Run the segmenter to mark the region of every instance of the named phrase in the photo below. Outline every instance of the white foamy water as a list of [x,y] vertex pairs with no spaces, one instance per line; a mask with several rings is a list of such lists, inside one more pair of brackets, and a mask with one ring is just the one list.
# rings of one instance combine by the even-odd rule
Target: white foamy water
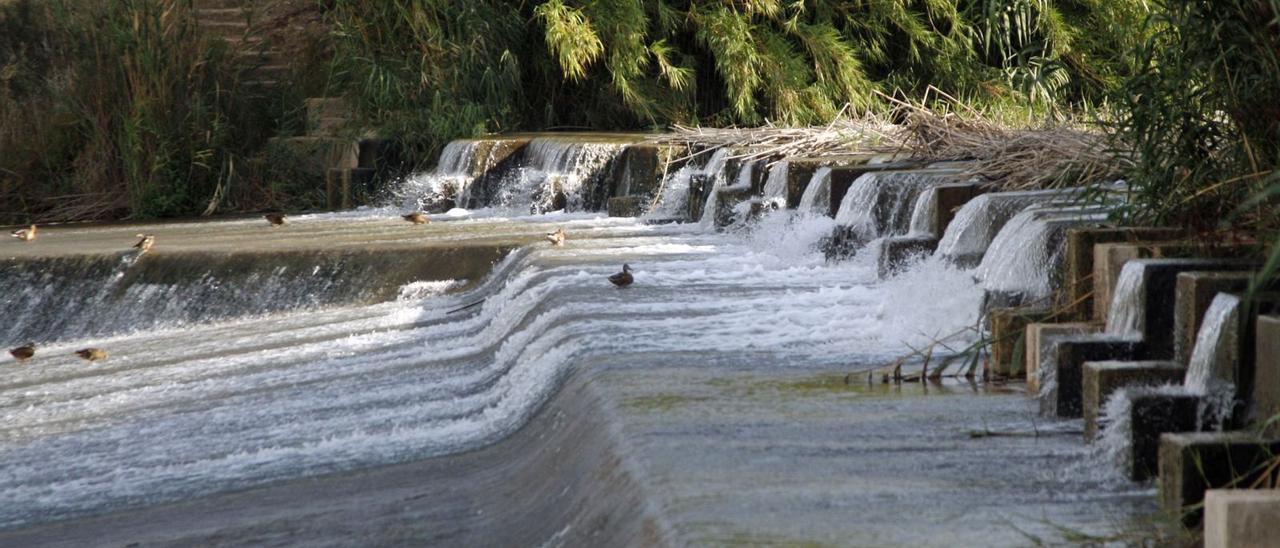
[[[128,505],[154,503],[288,479],[464,451],[500,440],[520,427],[573,369],[597,356],[633,356],[638,367],[649,356],[683,352],[695,360],[748,356],[760,367],[831,367],[887,357],[972,321],[980,293],[964,273],[924,274],[912,281],[877,285],[874,270],[860,265],[828,265],[815,247],[832,226],[829,218],[779,215],[748,232],[715,235],[689,225],[653,227],[614,219],[575,219],[564,248],[538,247],[511,256],[483,286],[463,294],[446,293],[456,282],[413,283],[388,302],[151,330],[146,333],[41,346],[38,366],[16,366],[7,356],[0,360],[1,459],[0,526],[37,522]],[[525,220],[461,221],[458,231],[540,233],[555,225],[557,217],[536,216]],[[635,267],[636,285],[620,291],[604,280],[625,261]],[[90,367],[70,353],[89,344],[111,349],[111,357]],[[311,230],[352,219],[308,220]],[[450,230],[429,237],[449,239]]]
[[830,208],[830,196],[831,168],[823,166],[817,169],[806,186],[797,209],[802,211],[820,215],[828,215]]

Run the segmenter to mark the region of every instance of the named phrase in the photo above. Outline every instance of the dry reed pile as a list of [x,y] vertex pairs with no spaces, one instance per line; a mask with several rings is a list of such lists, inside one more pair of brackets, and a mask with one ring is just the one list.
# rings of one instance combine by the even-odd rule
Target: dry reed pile
[[649,144],[687,147],[693,151],[729,147],[737,152],[731,157],[750,161],[762,158],[777,160],[792,158],[875,153],[894,154],[902,158],[926,162],[954,161],[965,162],[964,171],[1002,189],[1015,190],[1077,186],[1119,179],[1133,164],[1112,150],[1105,134],[1080,124],[1064,123],[1035,127],[1017,127],[1002,123],[976,110],[966,109],[954,112],[943,112],[918,104],[892,99],[894,110],[885,115],[841,116],[824,126],[792,128],[769,126],[754,128],[706,128],[675,126],[671,132],[650,139]]

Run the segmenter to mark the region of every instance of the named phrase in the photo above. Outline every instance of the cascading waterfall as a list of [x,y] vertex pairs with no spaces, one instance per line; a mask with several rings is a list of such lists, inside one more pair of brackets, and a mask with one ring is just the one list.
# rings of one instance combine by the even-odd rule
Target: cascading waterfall
[[[406,256],[398,253],[303,253],[200,255],[171,253],[138,259],[132,254],[37,260],[8,265],[0,281],[7,321],[0,324],[0,344],[17,345],[34,339],[43,343],[178,327],[213,321],[255,316],[280,311],[313,310],[330,306],[365,304],[395,299],[402,295],[406,285],[418,283],[410,291],[430,290],[422,281],[446,281],[426,276],[432,272],[478,277],[506,251],[496,248],[466,255],[426,252]],[[447,269],[439,267],[443,261],[450,263]]]
[[403,209],[428,211],[443,209],[447,206],[464,206],[470,197],[471,187],[476,178],[477,172],[475,159],[477,152],[478,140],[456,140],[448,143],[442,151],[437,166],[432,172],[412,177],[403,184],[397,193],[401,198]]
[[1146,396],[1180,396],[1193,395],[1199,397],[1196,431],[1221,430],[1234,411],[1236,388],[1235,370],[1239,359],[1239,319],[1240,297],[1228,294],[1218,294],[1211,303],[1197,336],[1183,384],[1152,387],[1133,387],[1117,390],[1109,396],[1101,414],[1101,422],[1104,426],[1098,442],[1098,451],[1121,469],[1128,468],[1132,434],[1131,413],[1133,399]]
[[1018,213],[1032,204],[1064,203],[1069,204],[1078,192],[1075,188],[1060,190],[1005,192],[981,194],[962,206],[943,234],[936,251],[935,255],[949,262],[965,267],[977,266],[1001,229]]
[[774,163],[769,169],[762,196],[764,204],[774,209],[784,209],[787,205],[787,183],[789,175],[790,162],[784,160]]
[[1031,207],[1015,215],[999,232],[974,273],[987,291],[1015,302],[1009,304],[1026,303],[1044,300],[1052,294],[1054,288],[1051,274],[1061,263],[1065,249],[1065,229],[1104,220],[1107,214],[1087,209],[1049,209]]
[[729,154],[728,149],[721,147],[709,153],[704,151],[674,172],[667,175],[663,180],[660,196],[654,208],[646,214],[647,218],[665,219],[678,218],[688,218],[691,194],[695,189],[693,184],[696,177],[706,182],[722,176]]
[[937,202],[937,187],[930,187],[920,194],[916,201],[912,215],[908,235],[917,237],[936,236],[938,231],[936,224],[936,219],[933,213]]
[[926,189],[949,180],[944,175],[916,172],[871,172],[862,175],[854,181],[842,201],[836,216],[837,224],[847,227],[858,240],[865,241],[884,236],[907,234],[917,197]]
[[1140,261],[1128,261],[1122,268],[1108,312],[1105,329],[1108,334],[1129,338],[1140,338],[1144,332],[1146,304],[1146,276],[1145,265]]
[[830,209],[830,188],[832,169],[824,166],[817,169],[811,177],[804,191],[797,209],[802,212],[818,215],[829,215]]
[[1241,298],[1230,294],[1217,294],[1211,303],[1206,313],[1188,364],[1187,374],[1184,383],[1187,392],[1201,396],[1203,411],[1201,415],[1211,428],[1219,429],[1232,412],[1236,383],[1236,368],[1239,362],[1240,335],[1239,331]]
[[501,181],[487,205],[501,209],[523,211],[536,214],[557,210],[580,211],[587,208],[590,202],[603,196],[602,190],[593,187],[601,181],[605,166],[621,154],[627,145],[616,143],[591,143],[559,138],[536,138],[525,147],[525,163]]

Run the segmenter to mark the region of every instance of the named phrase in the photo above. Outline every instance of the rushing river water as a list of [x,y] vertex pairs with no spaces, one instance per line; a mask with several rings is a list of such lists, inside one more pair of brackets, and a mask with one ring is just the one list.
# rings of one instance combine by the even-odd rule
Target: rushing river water
[[[879,280],[870,253],[844,262],[825,261],[820,245],[837,224],[833,218],[803,210],[770,212],[755,223],[717,231],[708,223],[654,224],[587,211],[545,213],[553,193],[569,192],[568,209],[580,209],[594,169],[606,164],[615,144],[567,152],[563,143],[534,143],[548,160],[517,170],[487,208],[438,214],[427,228],[409,228],[391,207],[298,217],[280,231],[253,220],[113,229],[50,229],[40,244],[72,248],[137,230],[157,233],[159,261],[167,244],[211,252],[263,251],[333,244],[411,254],[422,246],[508,245],[512,249],[481,279],[398,280],[394,290],[348,295],[342,286],[376,282],[382,270],[356,268],[346,261],[322,269],[263,267],[245,283],[271,291],[243,290],[211,271],[180,282],[140,281],[112,290],[90,287],[86,299],[69,299],[31,289],[42,279],[19,267],[0,278],[31,318],[85,315],[94,307],[115,307],[98,322],[45,322],[75,327],[76,337],[50,332],[41,337],[10,325],[10,346],[30,336],[41,344],[37,359],[21,364],[0,357],[0,529],[335,472],[458,453],[492,444],[520,429],[567,379],[587,364],[608,361],[614,367],[653,365],[657,356],[676,356],[685,367],[712,367],[727,360],[748,361],[762,371],[862,370],[977,324],[984,288],[971,272],[937,256],[889,280]],[[470,163],[448,156],[439,172],[411,182],[413,205],[449,197],[472,201]],[[724,167],[723,153],[673,174],[656,211],[683,212],[690,179]],[[926,179],[913,178],[893,223],[905,230]],[[135,293],[186,303],[169,313],[130,309],[157,303],[119,296]],[[88,366],[71,353],[87,345],[110,349],[110,358]],[[634,268],[635,285],[620,290],[605,280],[626,262]],[[292,287],[308,296],[281,309],[260,306]],[[563,226],[570,237],[562,248],[539,241],[542,234]],[[986,241],[964,251],[979,256],[1000,226],[978,230]],[[780,181],[786,164],[769,174],[768,192],[779,195]],[[1050,264],[1020,265],[1038,282]],[[203,320],[189,311],[212,304],[219,314]],[[957,222],[950,230],[965,232],[976,228]],[[713,191],[730,183],[714,175]],[[315,276],[346,282],[315,284]],[[977,333],[951,341],[961,347]]]

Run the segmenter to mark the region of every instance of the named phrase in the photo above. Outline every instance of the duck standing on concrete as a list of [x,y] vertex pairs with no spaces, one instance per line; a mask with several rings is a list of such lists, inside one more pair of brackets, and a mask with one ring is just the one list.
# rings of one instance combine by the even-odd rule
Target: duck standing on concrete
[[286,215],[279,213],[269,213],[264,215],[264,218],[274,227],[284,226],[287,222]]
[[561,227],[556,231],[551,233],[547,233],[545,237],[553,246],[562,246],[566,239],[566,231]]
[[628,264],[624,264],[622,268],[622,272],[611,275],[608,279],[612,284],[618,287],[626,287],[630,285],[634,282],[634,276],[630,273],[631,269]]
[[139,250],[139,255],[149,252],[152,248],[155,242],[155,236],[148,234],[136,234],[141,239],[132,247]]
[[33,224],[27,228],[14,231],[10,234],[14,237],[22,241],[27,242],[33,241],[37,235],[37,226]]
[[19,362],[24,362],[30,359],[35,355],[36,347],[34,343],[29,343],[26,345],[12,349],[8,352]]
[[430,222],[430,220],[424,212],[414,212],[402,216],[403,219],[415,225],[422,225]]
[[76,355],[83,359],[92,363],[93,362],[101,359],[105,359],[108,355],[108,351],[98,348],[87,348],[75,352]]

